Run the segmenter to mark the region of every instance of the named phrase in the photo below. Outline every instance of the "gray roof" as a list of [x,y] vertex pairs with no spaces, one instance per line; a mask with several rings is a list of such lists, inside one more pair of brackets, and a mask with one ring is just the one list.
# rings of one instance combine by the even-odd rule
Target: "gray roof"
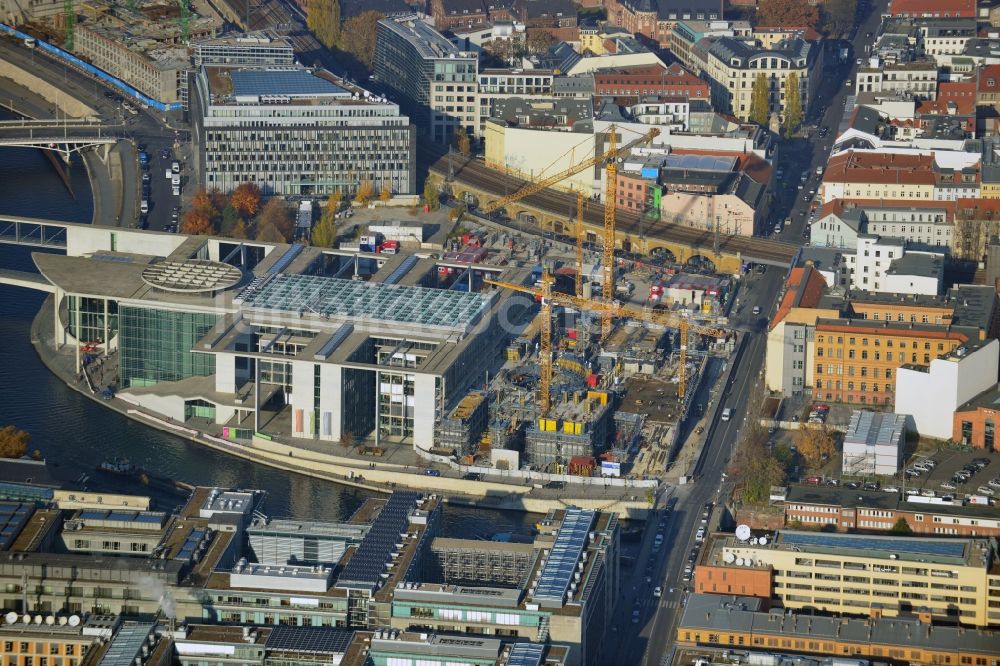
[[[883,618],[867,619],[810,615],[779,609],[766,612],[752,609],[759,606],[760,600],[752,597],[740,597],[695,593],[690,596],[679,624],[680,630],[699,630],[722,634],[730,631],[793,638],[834,638],[841,642],[850,642],[875,646],[914,647],[957,655],[960,645],[963,654],[974,654],[994,657],[1000,649],[1000,633],[984,630],[924,624],[913,618]],[[708,643],[703,633],[703,643]]]
[[587,75],[569,76],[557,76],[553,78],[552,85],[552,91],[554,95],[569,95],[581,93],[589,94],[593,94],[595,90],[595,82],[592,73]]
[[582,59],[582,55],[574,50],[567,42],[563,41],[554,45],[545,53],[536,57],[538,67],[566,72],[574,66]]
[[525,18],[529,19],[549,17],[576,17],[576,9],[572,0],[515,0],[514,7],[517,12],[524,12]]
[[944,263],[943,255],[914,252],[908,252],[902,257],[891,262],[890,266],[887,271],[887,275],[909,275],[932,278],[940,278],[943,274]]
[[413,12],[412,8],[402,0],[341,0],[340,5],[341,19],[345,20],[359,14],[369,11],[375,11],[387,17],[407,15]]
[[685,13],[697,18],[698,14],[705,14],[704,18],[709,18],[709,14],[714,13],[717,19],[723,19],[723,0],[657,0],[655,3],[659,19],[680,19]]

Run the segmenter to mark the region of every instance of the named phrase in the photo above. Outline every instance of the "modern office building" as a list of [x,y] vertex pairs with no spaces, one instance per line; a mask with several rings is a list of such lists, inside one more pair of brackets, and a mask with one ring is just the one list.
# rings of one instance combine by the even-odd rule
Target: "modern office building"
[[364,181],[370,183],[376,193],[387,189],[394,194],[412,194],[416,189],[414,133],[408,118],[400,113],[399,106],[345,82],[323,70],[298,67],[227,67],[203,66],[196,75],[190,110],[195,127],[196,157],[205,188],[231,191],[243,182],[255,182],[266,195],[325,197],[337,191],[349,199]]
[[[616,515],[571,507],[550,513],[539,524],[541,532],[536,536],[527,575],[514,587],[506,576],[499,583],[482,580],[475,585],[442,584],[437,582],[414,582],[397,585],[393,595],[391,628],[406,631],[462,633],[499,637],[510,637],[540,643],[566,644],[570,647],[567,664],[573,666],[596,666],[607,627],[612,623],[612,611],[618,597],[618,525]],[[504,550],[508,544],[466,540],[465,551],[478,547],[481,551]],[[470,561],[468,571],[487,572],[491,566],[486,560],[477,565]],[[448,550],[457,550],[456,539],[449,539]]]
[[1000,626],[1000,610],[991,606],[992,590],[1000,587],[996,538],[957,539],[784,531],[765,537],[763,544],[756,537],[742,542],[734,536],[719,535],[711,539],[696,569],[705,569],[695,577],[700,580],[707,576],[737,578],[754,575],[770,577],[772,588],[769,595],[757,588],[758,596],[777,599],[785,609],[809,609],[821,612],[852,615],[894,617],[925,613],[936,619],[977,627]]
[[274,66],[292,66],[296,63],[292,41],[286,36],[274,34],[269,31],[257,31],[250,33],[222,35],[214,38],[197,41],[191,44],[192,60],[195,67],[211,65],[220,65],[238,67]]
[[[834,663],[840,663],[837,659],[870,659],[898,665],[925,666],[952,664],[975,664],[979,666],[997,666],[997,647],[1000,636],[998,632],[945,625],[934,625],[926,615],[890,619],[876,615],[870,618],[847,618],[799,613],[782,609],[767,611],[756,598],[696,593],[690,596],[678,625],[676,639],[680,646],[717,646],[729,648],[765,650],[769,652],[834,656]],[[766,654],[767,663],[777,663],[780,655]]]
[[[249,438],[253,432],[336,443],[347,433],[358,440],[372,436],[377,444],[433,448],[435,422],[460,402],[491,358],[499,360],[507,339],[498,319],[510,292],[470,292],[439,288],[436,259],[402,255],[373,255],[359,258],[353,252],[202,237],[165,236],[167,249],[154,249],[138,237],[123,236],[116,252],[99,252],[88,256],[34,255],[41,272],[58,288],[58,345],[100,340],[102,351],[119,354],[118,397],[181,424],[195,418],[217,436],[232,439]],[[498,276],[511,268],[483,269]]]
[[334,567],[340,561],[349,547],[359,544],[370,529],[369,525],[352,523],[337,523],[283,519],[256,518],[247,529],[249,546],[255,561],[260,564],[283,566],[287,564]]
[[843,442],[842,474],[855,476],[894,475],[898,472],[905,444],[906,426],[906,419],[905,415],[865,410],[854,410]]
[[421,20],[409,19],[384,19],[378,22],[373,66],[374,78],[397,100],[421,133],[438,143],[449,144],[457,131],[465,132],[471,136],[479,134],[479,103],[477,97],[478,57],[476,53],[461,51],[446,38]]

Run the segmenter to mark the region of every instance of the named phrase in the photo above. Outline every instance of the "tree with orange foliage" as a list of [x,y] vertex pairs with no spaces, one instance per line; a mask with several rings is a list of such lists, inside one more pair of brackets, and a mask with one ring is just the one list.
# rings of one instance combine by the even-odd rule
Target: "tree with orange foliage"
[[800,0],[760,0],[757,11],[757,24],[763,26],[775,26],[806,27],[815,28],[819,21],[819,11],[816,6]]
[[383,187],[379,194],[379,200],[384,203],[390,201],[392,197],[392,191],[387,187]]
[[209,194],[203,189],[199,189],[195,194],[192,200],[191,205],[192,210],[202,211],[207,212],[215,208]]
[[363,205],[367,203],[372,197],[374,193],[373,183],[367,179],[360,182],[354,198],[356,202]]
[[288,242],[291,238],[294,231],[294,221],[290,208],[285,202],[277,198],[270,198],[257,217],[257,239],[272,242]]
[[192,235],[214,235],[216,231],[209,215],[203,210],[194,209],[185,214],[180,229],[181,233]]
[[254,216],[260,210],[261,194],[260,188],[255,183],[243,183],[234,190],[230,198],[230,203],[242,217],[247,218]]

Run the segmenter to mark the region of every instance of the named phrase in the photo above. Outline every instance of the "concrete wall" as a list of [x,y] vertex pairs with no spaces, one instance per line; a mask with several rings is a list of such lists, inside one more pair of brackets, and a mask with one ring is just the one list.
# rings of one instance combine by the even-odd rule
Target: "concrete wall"
[[98,116],[98,112],[91,107],[71,97],[63,90],[30,73],[23,70],[10,63],[0,59],[0,77],[10,79],[16,84],[29,90],[43,97],[54,104],[62,113],[75,118]]
[[961,358],[938,359],[932,360],[928,372],[900,367],[897,371],[894,412],[911,416],[914,427],[921,436],[945,439],[952,437],[953,427],[953,414],[958,407],[977,395],[995,385],[1000,364],[1000,342],[994,338],[977,350]]
[[77,225],[67,224],[67,256],[84,256],[95,252],[112,250],[112,237],[114,237],[116,250],[120,252],[151,255],[166,257],[187,239],[186,235],[95,226],[81,224]]

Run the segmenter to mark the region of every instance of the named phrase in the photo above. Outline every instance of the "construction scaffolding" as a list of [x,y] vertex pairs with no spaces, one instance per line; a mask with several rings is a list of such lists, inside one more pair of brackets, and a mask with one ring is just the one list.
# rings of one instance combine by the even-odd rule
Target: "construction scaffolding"
[[611,432],[613,411],[609,394],[603,391],[578,391],[553,395],[553,403],[547,415],[539,417],[525,432],[525,455],[532,468],[560,473],[576,457],[594,457],[605,450]]
[[533,544],[493,541],[474,541],[463,539],[434,538],[431,542],[428,564],[433,569],[428,573],[439,582],[443,584],[518,588],[527,576],[533,559],[534,549]]

